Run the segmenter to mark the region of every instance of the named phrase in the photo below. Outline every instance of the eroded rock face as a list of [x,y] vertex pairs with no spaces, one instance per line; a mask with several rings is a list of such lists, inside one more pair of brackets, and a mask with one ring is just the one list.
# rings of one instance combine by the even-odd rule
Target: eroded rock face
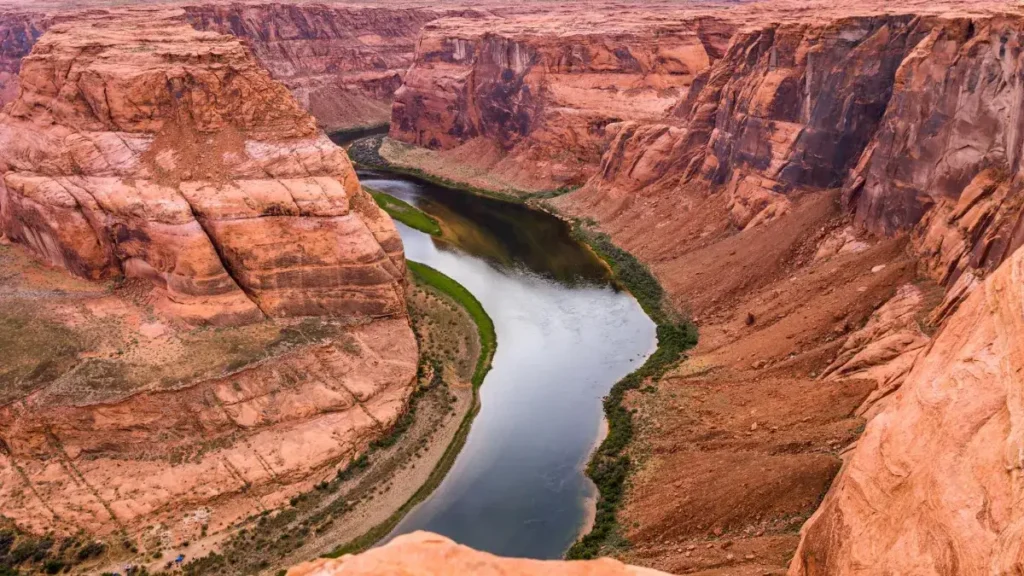
[[596,14],[513,17],[481,20],[447,19],[427,24],[417,45],[415,63],[397,94],[392,114],[391,136],[402,141],[436,149],[448,149],[480,139],[497,143],[507,156],[497,168],[516,176],[509,164],[519,166],[520,178],[539,177],[554,187],[567,183],[578,183],[593,173],[607,124],[623,120],[652,120],[664,115],[689,88],[697,74],[722,54],[732,27],[709,17],[674,23],[650,14],[633,12],[619,18]]
[[869,423],[845,469],[816,514],[805,525],[800,546],[789,573],[798,575],[998,573],[1018,573],[1024,564],[1021,548],[1024,512],[1020,508],[1022,445],[1020,390],[1024,359],[1024,252],[1019,251],[983,282],[961,305],[908,376],[890,405]]
[[389,121],[392,98],[412,60],[416,39],[422,27],[429,21],[446,16],[479,16],[473,9],[373,6],[342,6],[318,4],[294,5],[261,3],[237,4],[225,5],[194,5],[185,7],[186,18],[197,28],[232,34],[247,41],[261,64],[278,80],[287,86],[302,106],[328,131]]
[[27,246],[49,262],[89,279],[140,278],[151,282],[165,297],[160,305],[187,321],[235,325],[268,316],[329,315],[362,319],[403,315],[404,261],[400,239],[392,223],[360,187],[346,155],[319,132],[312,117],[257,64],[244,44],[226,35],[200,32],[176,21],[180,13],[155,10],[124,14],[110,20],[84,17],[54,26],[22,63],[20,95],[0,118],[0,169],[4,173],[0,197],[0,221],[8,237]]
[[42,34],[50,24],[50,18],[40,14],[28,12],[20,13],[11,11],[0,14],[0,32],[2,32],[2,42],[0,42],[0,106],[17,98],[19,87],[18,76],[20,68],[21,59],[30,52],[35,42]]
[[373,576],[385,574],[401,574],[407,576],[445,576],[457,574],[527,576],[666,576],[663,572],[625,565],[617,561],[605,558],[592,561],[568,562],[502,558],[460,545],[442,536],[425,532],[415,532],[397,538],[386,545],[354,556],[349,555],[336,559],[321,559],[291,568],[287,576]]

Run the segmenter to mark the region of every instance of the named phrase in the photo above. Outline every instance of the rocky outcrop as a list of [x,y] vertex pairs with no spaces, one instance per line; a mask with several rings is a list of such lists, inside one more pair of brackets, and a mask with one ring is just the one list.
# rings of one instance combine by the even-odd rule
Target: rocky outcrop
[[443,576],[459,574],[527,576],[666,576],[662,572],[624,565],[617,561],[608,559],[580,562],[544,561],[498,557],[460,545],[442,536],[424,532],[415,532],[397,538],[386,545],[354,556],[346,556],[336,559],[321,559],[291,568],[287,576],[368,576],[384,574],[402,574],[406,576]]
[[599,13],[476,20],[445,19],[427,25],[417,45],[415,61],[396,97],[392,115],[391,138],[435,149],[449,149],[481,140],[497,144],[503,153],[490,169],[507,173],[510,180],[521,180],[531,187],[580,183],[594,171],[608,123],[625,120],[652,120],[663,116],[688,89],[699,72],[722,54],[732,27],[712,18],[677,21],[633,11],[618,18]]
[[[90,533],[183,542],[284,504],[293,496],[331,478],[391,428],[407,407],[416,374],[417,345],[405,312],[405,265],[402,244],[392,221],[362,189],[344,151],[332,144],[287,90],[260,67],[245,44],[232,36],[198,31],[182,22],[182,11],[168,8],[110,10],[96,10],[51,26],[21,63],[21,95],[0,114],[0,222],[4,236],[1,337],[26,339],[38,348],[13,358],[28,376],[0,373],[0,494],[5,516],[30,533]],[[83,280],[47,267],[16,263],[26,252]]]
[[174,21],[180,14],[155,11],[120,15],[115,23],[84,17],[54,26],[22,63],[20,95],[0,118],[0,167],[0,222],[8,237],[29,247],[49,262],[90,279],[139,278],[151,282],[164,296],[159,305],[191,323],[238,324],[269,316],[329,315],[360,319],[403,315],[404,262],[400,239],[391,221],[360,187],[346,155],[323,135],[286,89],[259,67],[244,44],[226,35],[200,32]]
[[826,574],[831,575],[897,573],[934,575],[955,573],[1006,574],[1021,571],[1024,564],[1021,548],[1024,512],[1020,510],[1022,436],[1019,419],[1021,374],[1024,370],[1024,252],[1018,251],[964,301],[913,369],[889,406],[869,423],[844,470],[817,513],[803,528],[801,545],[789,573],[799,575]]
[[278,80],[287,86],[302,106],[308,110],[326,131],[387,122],[390,116],[392,98],[412,60],[415,43],[421,29],[427,22],[446,16],[472,16],[478,13],[471,9],[441,7],[437,8],[314,4],[235,3],[185,6],[185,16],[198,29],[232,34],[246,41],[261,64]]

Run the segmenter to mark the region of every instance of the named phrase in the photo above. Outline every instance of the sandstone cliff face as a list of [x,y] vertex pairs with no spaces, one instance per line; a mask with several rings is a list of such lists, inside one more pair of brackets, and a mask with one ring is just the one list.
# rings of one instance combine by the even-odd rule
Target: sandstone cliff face
[[162,305],[190,322],[242,323],[266,316],[336,315],[357,318],[403,316],[404,263],[400,240],[389,218],[362,192],[346,155],[317,130],[314,120],[258,65],[240,42],[218,34],[197,32],[156,13],[153,26],[137,20],[126,32],[88,18],[54,26],[22,63],[22,92],[0,119],[0,169],[4,174],[0,195],[0,221],[9,238],[25,244],[51,263],[90,279],[122,277],[146,279],[166,295]]
[[[858,445],[848,471],[841,473],[821,513],[807,526],[792,573],[824,574],[1011,572],[1020,568],[1011,542],[1019,515],[1010,502],[1013,473],[977,483],[954,470],[948,483],[928,457],[943,440],[946,425],[954,427],[947,466],[995,471],[1014,436],[978,438],[1005,415],[989,385],[1006,388],[1016,367],[995,361],[976,399],[986,407],[957,407],[953,399],[971,397],[975,371],[956,368],[957,362],[987,370],[983,360],[957,356],[958,348],[981,358],[1016,355],[1009,312],[1020,299],[999,276],[1021,244],[1024,195],[1018,190],[1018,17],[980,6],[976,15],[940,14],[925,7],[907,16],[868,6],[848,17],[783,17],[780,25],[751,25],[736,34],[724,56],[697,76],[686,96],[661,121],[612,123],[598,173],[580,191],[558,198],[555,205],[578,216],[595,218],[614,240],[651,264],[672,299],[694,312],[701,326],[701,344],[677,376],[661,382],[672,398],[635,398],[635,405],[655,432],[640,434],[656,451],[630,490],[625,520],[642,526],[629,536],[640,545],[626,559],[680,572],[729,564],[731,570],[780,570],[795,543],[777,528],[813,508],[813,500],[794,496],[819,491],[829,482],[808,485],[835,472],[858,417],[884,422]],[[770,457],[795,437],[831,456],[834,467],[827,473],[797,458],[775,463]],[[819,394],[867,386],[838,404],[834,398],[816,406],[808,393],[781,410],[773,402],[811,383]],[[717,490],[684,490],[687,511],[667,511],[661,503],[675,491],[664,478],[679,478],[675,488],[715,483]],[[692,551],[687,544],[713,535],[728,539],[730,553]],[[974,346],[962,337],[971,324],[999,332],[995,341]],[[771,509],[748,500],[746,493],[778,486]],[[802,428],[826,418],[839,417],[817,436],[802,436]],[[948,368],[951,391],[931,395]],[[735,494],[717,484],[729,478],[747,488]],[[986,290],[987,306],[968,304],[976,290]],[[913,414],[906,409],[910,397],[920,404]],[[806,409],[806,417],[791,421],[792,412]],[[974,318],[959,322],[958,307]],[[762,438],[763,418],[773,425]],[[676,452],[695,445],[685,459]]]
[[387,122],[390,117],[392,96],[401,84],[406,69],[410,66],[417,36],[427,22],[444,16],[469,16],[477,14],[472,9],[363,6],[341,6],[317,4],[297,5],[254,3],[222,5],[194,5],[185,7],[186,18],[195,28],[232,34],[247,41],[261,64],[278,80],[287,86],[302,106],[308,110],[326,131]]
[[593,172],[607,124],[620,120],[657,118],[663,115],[692,84],[696,75],[722,53],[731,31],[730,26],[710,18],[676,22],[642,13],[628,13],[614,19],[605,14],[475,20],[449,19],[427,24],[417,45],[415,62],[396,98],[392,114],[391,136],[402,141],[436,149],[448,149],[478,140],[494,143],[504,152],[495,169],[536,187],[538,180],[553,188],[565,183],[579,183]]
[[1021,547],[1024,513],[1020,508],[1022,446],[1020,390],[1024,356],[1024,252],[1017,252],[975,290],[960,306],[913,369],[889,406],[869,423],[844,470],[817,513],[803,528],[801,545],[789,573],[798,574],[1007,574],[1021,571],[1024,563]]
[[[389,429],[406,408],[416,373],[417,346],[405,313],[405,265],[401,241],[391,220],[361,188],[344,151],[330,143],[285,87],[270,78],[239,39],[187,26],[179,9],[136,9],[91,12],[52,26],[21,63],[21,95],[0,114],[0,223],[3,235],[0,335],[16,371],[0,373],[0,494],[5,516],[30,532],[143,534],[175,543],[197,537],[200,523],[215,531],[281,504],[337,471]],[[65,272],[17,262],[28,253],[83,280],[73,280]],[[18,356],[20,338],[33,344]]]
[[386,545],[355,556],[346,556],[332,560],[321,559],[294,567],[288,571],[288,576],[366,576],[386,574],[401,574],[407,576],[444,576],[458,574],[472,574],[480,576],[503,575],[526,576],[666,576],[662,572],[631,566],[609,559],[579,562],[543,561],[499,557],[460,545],[442,536],[424,532],[402,535]]

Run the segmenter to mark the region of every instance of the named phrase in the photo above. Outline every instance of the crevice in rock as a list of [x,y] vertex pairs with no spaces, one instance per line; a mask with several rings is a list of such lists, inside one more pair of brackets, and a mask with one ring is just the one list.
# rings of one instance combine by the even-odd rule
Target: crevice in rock
[[178,189],[178,193],[189,207],[190,212],[195,220],[199,225],[218,258],[222,267],[235,285],[256,307],[264,318],[268,318],[271,316],[261,305],[257,296],[245,287],[239,279],[235,270],[233,270],[221,247],[214,237],[205,220],[197,212],[191,202]]

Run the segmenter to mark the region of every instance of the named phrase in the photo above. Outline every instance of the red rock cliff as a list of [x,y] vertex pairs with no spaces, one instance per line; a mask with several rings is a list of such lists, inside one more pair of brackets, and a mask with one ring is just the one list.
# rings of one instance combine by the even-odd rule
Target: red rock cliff
[[75,274],[96,280],[121,276],[148,280],[166,295],[164,305],[191,322],[240,323],[267,316],[331,315],[367,318],[403,315],[404,263],[401,242],[392,223],[361,188],[345,154],[317,130],[314,120],[257,64],[246,47],[234,38],[159,22],[150,29],[139,25],[125,32],[86,18],[53,27],[22,63],[20,96],[0,119],[0,169],[4,173],[0,197],[0,221],[7,236]]
[[[0,224],[4,233],[4,324],[30,343],[27,352],[11,344],[0,387],[0,494],[5,516],[27,531],[137,535],[159,524],[156,536],[175,543],[199,536],[197,517],[214,532],[282,503],[335,473],[389,429],[406,408],[416,373],[417,346],[405,313],[405,256],[393,222],[361,188],[344,151],[331,143],[286,89],[261,68],[240,39],[184,25],[180,9],[138,8],[95,12],[52,26],[21,64],[21,95],[0,114]],[[26,251],[80,278],[36,264],[17,264]],[[10,376],[20,360],[39,364],[24,378]],[[129,279],[122,288],[96,281]],[[195,324],[244,325],[210,330]]]
[[411,63],[416,40],[422,27],[431,20],[450,15],[475,15],[476,11],[454,7],[424,8],[420,7],[346,6],[315,4],[285,5],[287,4],[245,4],[185,6],[187,20],[199,29],[232,34],[247,41],[259,61],[277,79],[289,87],[298,100],[327,131],[389,121],[393,93],[401,84],[405,72]]
[[480,20],[448,19],[427,24],[417,45],[415,62],[396,98],[392,114],[392,138],[436,149],[448,149],[475,141],[494,143],[502,150],[502,167],[495,168],[511,174],[512,180],[546,181],[549,187],[580,182],[592,173],[608,123],[624,120],[651,120],[661,117],[690,86],[699,72],[721,55],[730,34],[730,26],[708,17],[679,21],[639,11],[627,11],[612,17],[606,6],[586,14],[556,14]]

